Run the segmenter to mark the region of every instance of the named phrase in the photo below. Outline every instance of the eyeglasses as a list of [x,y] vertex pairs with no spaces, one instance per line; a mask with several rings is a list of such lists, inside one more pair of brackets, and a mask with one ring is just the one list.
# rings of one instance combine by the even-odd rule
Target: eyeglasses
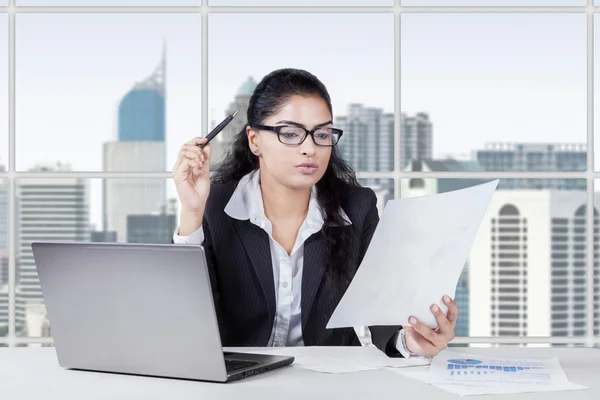
[[285,125],[277,126],[253,125],[253,128],[272,131],[276,132],[280,142],[287,145],[299,145],[304,142],[307,136],[311,135],[315,144],[321,146],[335,146],[344,132],[340,129],[327,127],[322,127],[316,128],[310,131],[302,127],[298,126]]

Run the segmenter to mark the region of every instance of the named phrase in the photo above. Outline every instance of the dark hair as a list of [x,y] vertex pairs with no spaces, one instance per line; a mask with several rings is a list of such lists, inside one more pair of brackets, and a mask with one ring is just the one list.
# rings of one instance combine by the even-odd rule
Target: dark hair
[[[343,198],[350,186],[358,186],[354,169],[338,154],[337,146],[333,146],[328,166],[323,176],[316,184],[318,201],[323,213],[324,225],[321,231],[326,242],[326,275],[335,275],[348,281],[350,277],[348,261],[351,257],[350,249],[356,249],[354,241],[354,230],[352,225],[340,228],[345,222],[339,210]],[[265,119],[278,112],[292,95],[311,96],[319,97],[325,101],[331,114],[333,115],[330,97],[324,84],[311,73],[300,69],[287,68],[276,70],[265,76],[257,86],[250,99],[247,114],[247,121],[250,126],[263,123]],[[215,170],[212,180],[216,183],[238,182],[243,176],[259,167],[258,157],[250,151],[246,128],[247,124],[235,137],[223,161]]]

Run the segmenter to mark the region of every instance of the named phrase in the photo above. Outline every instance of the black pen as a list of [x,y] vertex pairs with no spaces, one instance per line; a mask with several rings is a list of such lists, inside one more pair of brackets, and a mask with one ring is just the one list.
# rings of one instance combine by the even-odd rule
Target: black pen
[[207,142],[206,142],[202,144],[198,144],[196,145],[202,148],[203,148],[221,131],[230,123],[238,112],[240,110],[236,110],[234,113],[228,116],[218,125],[206,136]]

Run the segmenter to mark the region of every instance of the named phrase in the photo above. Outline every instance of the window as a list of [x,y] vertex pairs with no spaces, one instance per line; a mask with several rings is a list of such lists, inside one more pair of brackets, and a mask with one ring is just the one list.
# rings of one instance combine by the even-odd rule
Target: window
[[[585,307],[586,303],[580,295],[585,293],[587,281],[585,276],[574,279],[578,254],[585,254],[585,244],[571,241],[574,236],[585,238],[585,232],[575,232],[572,227],[586,225],[580,214],[581,204],[586,204],[587,194],[585,182],[562,182],[570,187],[580,187],[580,190],[550,189],[552,181],[544,178],[535,182],[543,188],[529,187],[517,179],[513,181],[517,189],[496,190],[468,257],[470,288],[467,308],[469,315],[469,333],[474,336],[505,335],[506,331],[493,329],[492,321],[504,326],[523,329],[525,336],[545,332],[546,336],[572,336],[576,334],[573,318],[578,307]],[[475,180],[440,178],[433,183],[441,193],[456,190],[483,182]],[[420,192],[411,188],[407,177],[401,181],[401,197],[419,196]],[[506,311],[528,311],[520,316],[512,312],[497,313],[495,319],[489,317],[495,310]],[[554,323],[558,317],[560,324],[567,324],[567,329],[559,332]],[[512,232],[527,228],[528,236],[517,235]],[[565,322],[553,310],[564,310]],[[499,246],[491,247],[495,236],[499,241]],[[535,318],[541,315],[546,315],[543,323]],[[506,187],[501,179],[498,187]],[[552,235],[559,230],[562,236]],[[536,245],[528,246],[531,240]],[[453,160],[454,166],[460,161]],[[470,161],[462,161],[464,166]],[[541,214],[540,210],[550,210]],[[530,303],[529,298],[536,299]]]
[[[587,104],[594,104],[595,117],[600,111],[599,93],[598,62],[593,63],[596,80],[587,80],[587,43],[594,39],[593,62],[600,52],[599,14],[595,16],[594,37],[588,37],[587,20],[597,9],[587,9],[585,0],[14,0],[10,9],[0,0],[0,345],[52,344],[52,329],[45,312],[28,243],[40,239],[67,238],[72,240],[168,242],[178,221],[178,201],[170,173],[180,146],[193,137],[206,134],[234,108],[241,112],[213,143],[214,165],[246,123],[244,114],[256,85],[268,72],[287,66],[306,69],[325,83],[332,101],[334,124],[345,130],[338,150],[356,170],[359,182],[374,189],[380,214],[391,199],[432,195],[486,182],[507,171],[511,177],[502,180],[466,260],[455,298],[461,310],[456,335],[484,337],[507,336],[556,338],[582,336],[600,343],[600,228],[598,187],[587,184],[589,159],[600,172],[600,161],[587,141]],[[587,195],[595,196],[594,219],[588,218]],[[581,6],[580,12],[560,12],[559,6]],[[516,8],[504,13],[502,7],[536,6],[534,11]],[[588,246],[594,246],[594,257],[588,257]],[[273,35],[273,26],[286,27]]]
[[29,171],[41,164],[60,162],[62,170],[81,171],[120,171],[159,172],[172,170],[180,146],[201,132],[201,15],[193,13],[22,13],[16,15],[16,93],[16,170]]
[[[403,112],[409,114],[425,110],[432,121],[434,158],[474,158],[478,163],[477,168],[488,171],[585,171],[586,167],[586,14],[509,13],[412,12],[401,14],[401,96]],[[517,189],[537,188],[542,180],[516,179],[506,181],[503,185]],[[559,100],[547,96],[548,87],[553,87],[564,96]],[[458,1],[454,3],[500,4],[505,5],[506,1]],[[530,155],[540,155],[545,162],[526,163]],[[549,180],[545,184],[555,187],[563,185],[560,181]],[[547,151],[547,143],[555,144],[552,152]],[[427,1],[415,0],[412,5],[422,5]],[[453,1],[436,1],[448,7]],[[519,87],[528,89],[516,96]],[[563,59],[559,67],[553,60]],[[574,114],[564,115],[565,108]],[[572,156],[577,162],[570,162]]]
[[[8,159],[8,112],[9,114],[8,105],[8,78],[8,73],[9,61],[7,56],[0,57],[0,75],[4,79],[0,79],[0,172],[8,169],[7,161]],[[0,14],[0,54],[8,55],[8,18],[7,14]]]
[[402,5],[407,6],[586,6],[586,0],[400,0]]

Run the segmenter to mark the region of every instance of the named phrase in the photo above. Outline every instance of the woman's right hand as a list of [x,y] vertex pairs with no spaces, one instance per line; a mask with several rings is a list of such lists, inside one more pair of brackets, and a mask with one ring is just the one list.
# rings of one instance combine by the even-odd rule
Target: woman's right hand
[[196,137],[183,145],[179,153],[177,160],[173,169],[173,175],[183,214],[196,214],[203,211],[210,191],[210,157],[211,149],[210,143],[203,149],[197,145],[202,144],[207,142],[205,138]]

